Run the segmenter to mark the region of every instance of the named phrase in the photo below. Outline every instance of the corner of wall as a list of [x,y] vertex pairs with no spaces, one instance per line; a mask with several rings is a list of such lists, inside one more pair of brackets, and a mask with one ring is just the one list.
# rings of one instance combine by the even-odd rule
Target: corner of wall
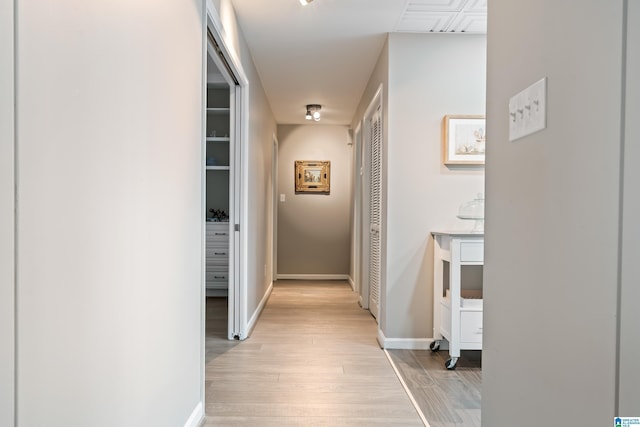
[[15,173],[14,164],[15,158],[14,145],[15,141],[14,80],[14,2],[10,0],[0,0],[0,234],[4,238],[0,240],[0,342],[4,343],[0,348],[0,420],[0,425],[14,425],[15,415],[14,411],[15,397]]
[[625,126],[623,146],[623,177],[621,245],[619,312],[619,332],[618,411],[615,415],[624,416],[634,416],[640,413],[640,367],[637,362],[640,358],[640,331],[637,326],[637,302],[640,298],[640,288],[637,281],[640,276],[640,265],[637,261],[637,256],[640,251],[640,242],[637,238],[640,234],[640,223],[636,220],[640,215],[640,198],[635,184],[640,182],[640,143],[640,124],[636,119],[640,114],[640,84],[637,78],[640,72],[640,3],[628,1],[627,17],[625,89],[624,122]]

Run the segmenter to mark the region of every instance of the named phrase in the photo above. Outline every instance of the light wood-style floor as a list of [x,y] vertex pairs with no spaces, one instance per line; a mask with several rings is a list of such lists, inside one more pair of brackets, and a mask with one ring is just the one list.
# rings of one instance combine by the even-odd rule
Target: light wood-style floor
[[376,323],[369,313],[357,306],[357,297],[345,282],[316,282],[278,281],[250,339],[242,342],[228,342],[225,337],[226,319],[226,300],[209,298],[207,303],[206,408],[206,426],[234,425],[265,426],[422,426],[423,424],[385,355],[376,342]]
[[481,351],[463,351],[455,369],[450,371],[445,368],[445,361],[449,356],[446,350],[435,352],[428,350],[408,350],[390,349],[388,351],[395,365],[421,411],[431,427],[481,427]]

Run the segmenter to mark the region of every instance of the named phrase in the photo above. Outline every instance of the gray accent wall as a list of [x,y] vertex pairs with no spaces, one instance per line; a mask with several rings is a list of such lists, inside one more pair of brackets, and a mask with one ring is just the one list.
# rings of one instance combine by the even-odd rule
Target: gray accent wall
[[[285,202],[278,201],[278,274],[309,275],[348,275],[350,258],[350,207],[352,164],[353,153],[348,126],[331,126],[313,123],[308,125],[278,125],[279,154],[278,165],[278,193],[285,195]],[[295,160],[326,160],[331,161],[330,194],[295,193],[294,174],[294,164]]]
[[0,426],[10,426],[14,424],[14,362],[15,340],[14,305],[15,301],[14,288],[15,284],[14,271],[15,254],[14,249],[14,85],[14,2],[10,0],[0,0],[0,7]]
[[[17,206],[17,424],[21,426],[183,426],[203,401],[203,211],[202,172],[203,40],[204,2],[171,0],[158,4],[148,2],[81,2],[61,0],[53,8],[48,1],[18,0],[17,5],[16,74]],[[7,198],[5,156],[13,158],[6,146],[6,104],[2,96],[2,184],[0,192],[4,212]],[[6,31],[4,7],[1,29],[3,95],[6,75]],[[4,307],[6,261],[2,255],[2,303]],[[8,223],[3,217],[0,226],[4,232]],[[2,358],[3,397],[5,366]]]
[[[623,135],[624,118],[638,117],[637,54],[638,1],[630,1],[628,81],[623,80],[624,1],[492,0],[489,4],[487,102],[488,135],[491,142],[487,152],[483,380],[482,413],[483,425],[495,427],[512,426],[515,419],[522,427],[548,425],[611,426],[614,415],[640,415],[638,387],[638,323],[631,312],[638,296],[637,237],[638,192],[633,187],[638,181],[637,119],[632,119]],[[542,77],[547,77],[547,129],[513,142],[508,141],[508,99]],[[617,365],[620,369],[621,386],[618,390]],[[620,290],[623,310],[617,305]]]

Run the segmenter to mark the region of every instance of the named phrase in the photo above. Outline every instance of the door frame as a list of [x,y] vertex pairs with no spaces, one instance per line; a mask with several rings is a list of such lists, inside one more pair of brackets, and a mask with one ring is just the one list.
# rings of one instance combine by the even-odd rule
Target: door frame
[[354,131],[353,136],[355,148],[354,153],[354,165],[353,169],[354,179],[353,178],[354,186],[353,234],[353,274],[354,290],[358,295],[358,299],[359,305],[363,308],[367,308],[366,304],[363,300],[363,291],[361,262],[363,245],[362,242],[362,208],[363,186],[363,173],[364,169],[363,160],[363,152],[362,121],[359,121]]
[[273,134],[272,159],[272,175],[271,179],[272,205],[272,225],[271,229],[272,253],[272,259],[271,282],[274,283],[277,279],[277,233],[279,197],[278,192],[278,170],[279,166],[278,159],[279,143],[276,134]]
[[[362,190],[360,211],[361,213],[360,221],[361,245],[360,268],[361,285],[360,290],[360,302],[362,307],[369,310],[370,284],[369,278],[370,274],[369,264],[370,260],[370,223],[369,212],[370,190],[371,158],[370,160],[370,140],[372,129],[371,123],[374,113],[379,109],[382,116],[382,123],[384,119],[383,112],[383,84],[380,84],[368,106],[363,116],[362,123],[362,163],[363,171],[361,179]],[[379,318],[382,312],[383,302],[384,296],[382,292],[384,279],[382,274],[385,270],[382,265],[382,258],[380,269],[381,272],[378,307],[378,312],[373,314],[379,326],[380,324]],[[380,229],[380,236],[381,246],[385,241],[383,234],[383,229]],[[382,186],[384,182],[381,175],[381,192],[384,193]],[[383,220],[383,210],[381,206],[381,223]],[[381,135],[383,146],[384,142],[383,134]],[[381,203],[383,205],[383,198],[381,193]],[[384,252],[382,246],[381,253]]]
[[[244,230],[246,226],[248,213],[246,207],[248,203],[247,155],[249,95],[249,83],[241,63],[227,39],[218,13],[211,1],[206,1],[206,25],[205,32],[211,34],[226,61],[218,66],[221,72],[229,84],[230,94],[230,220],[230,240],[228,306],[228,339],[246,339],[248,334],[247,305],[246,261],[248,256],[247,234]],[[208,55],[209,44],[207,34],[205,34],[206,45],[205,54]],[[203,296],[206,291],[203,278]],[[203,326],[206,319],[203,312]],[[204,330],[202,343],[204,351]],[[202,162],[203,174],[204,174],[204,162]],[[203,297],[203,307],[205,302],[206,297]],[[216,54],[214,61],[219,60]],[[205,195],[203,191],[203,206]]]

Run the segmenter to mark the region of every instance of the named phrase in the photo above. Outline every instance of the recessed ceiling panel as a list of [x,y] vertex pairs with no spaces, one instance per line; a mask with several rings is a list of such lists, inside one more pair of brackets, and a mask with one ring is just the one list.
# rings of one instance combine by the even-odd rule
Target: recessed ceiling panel
[[409,15],[415,12],[456,12],[461,10],[467,2],[469,0],[409,0],[406,7],[405,15]]
[[447,31],[452,32],[479,33],[486,33],[487,29],[487,18],[486,13],[468,13],[462,12]]
[[402,19],[397,26],[395,30],[399,32],[440,32],[446,30],[456,16],[456,13],[438,12],[432,12],[430,13],[422,12],[420,13],[414,13],[409,17]]
[[464,9],[467,12],[474,12],[485,13],[486,15],[487,9],[487,0],[469,0],[467,4]]
[[323,113],[322,124],[350,124],[371,73],[377,62],[389,32],[455,32],[486,33],[486,0],[316,0],[306,6],[301,6],[299,0],[231,0],[242,31],[242,35],[248,45],[276,121],[280,124],[306,124],[304,117],[306,104],[321,103]]
[[486,16],[487,0],[409,0],[401,17],[394,31],[403,32],[463,32],[486,33]]

